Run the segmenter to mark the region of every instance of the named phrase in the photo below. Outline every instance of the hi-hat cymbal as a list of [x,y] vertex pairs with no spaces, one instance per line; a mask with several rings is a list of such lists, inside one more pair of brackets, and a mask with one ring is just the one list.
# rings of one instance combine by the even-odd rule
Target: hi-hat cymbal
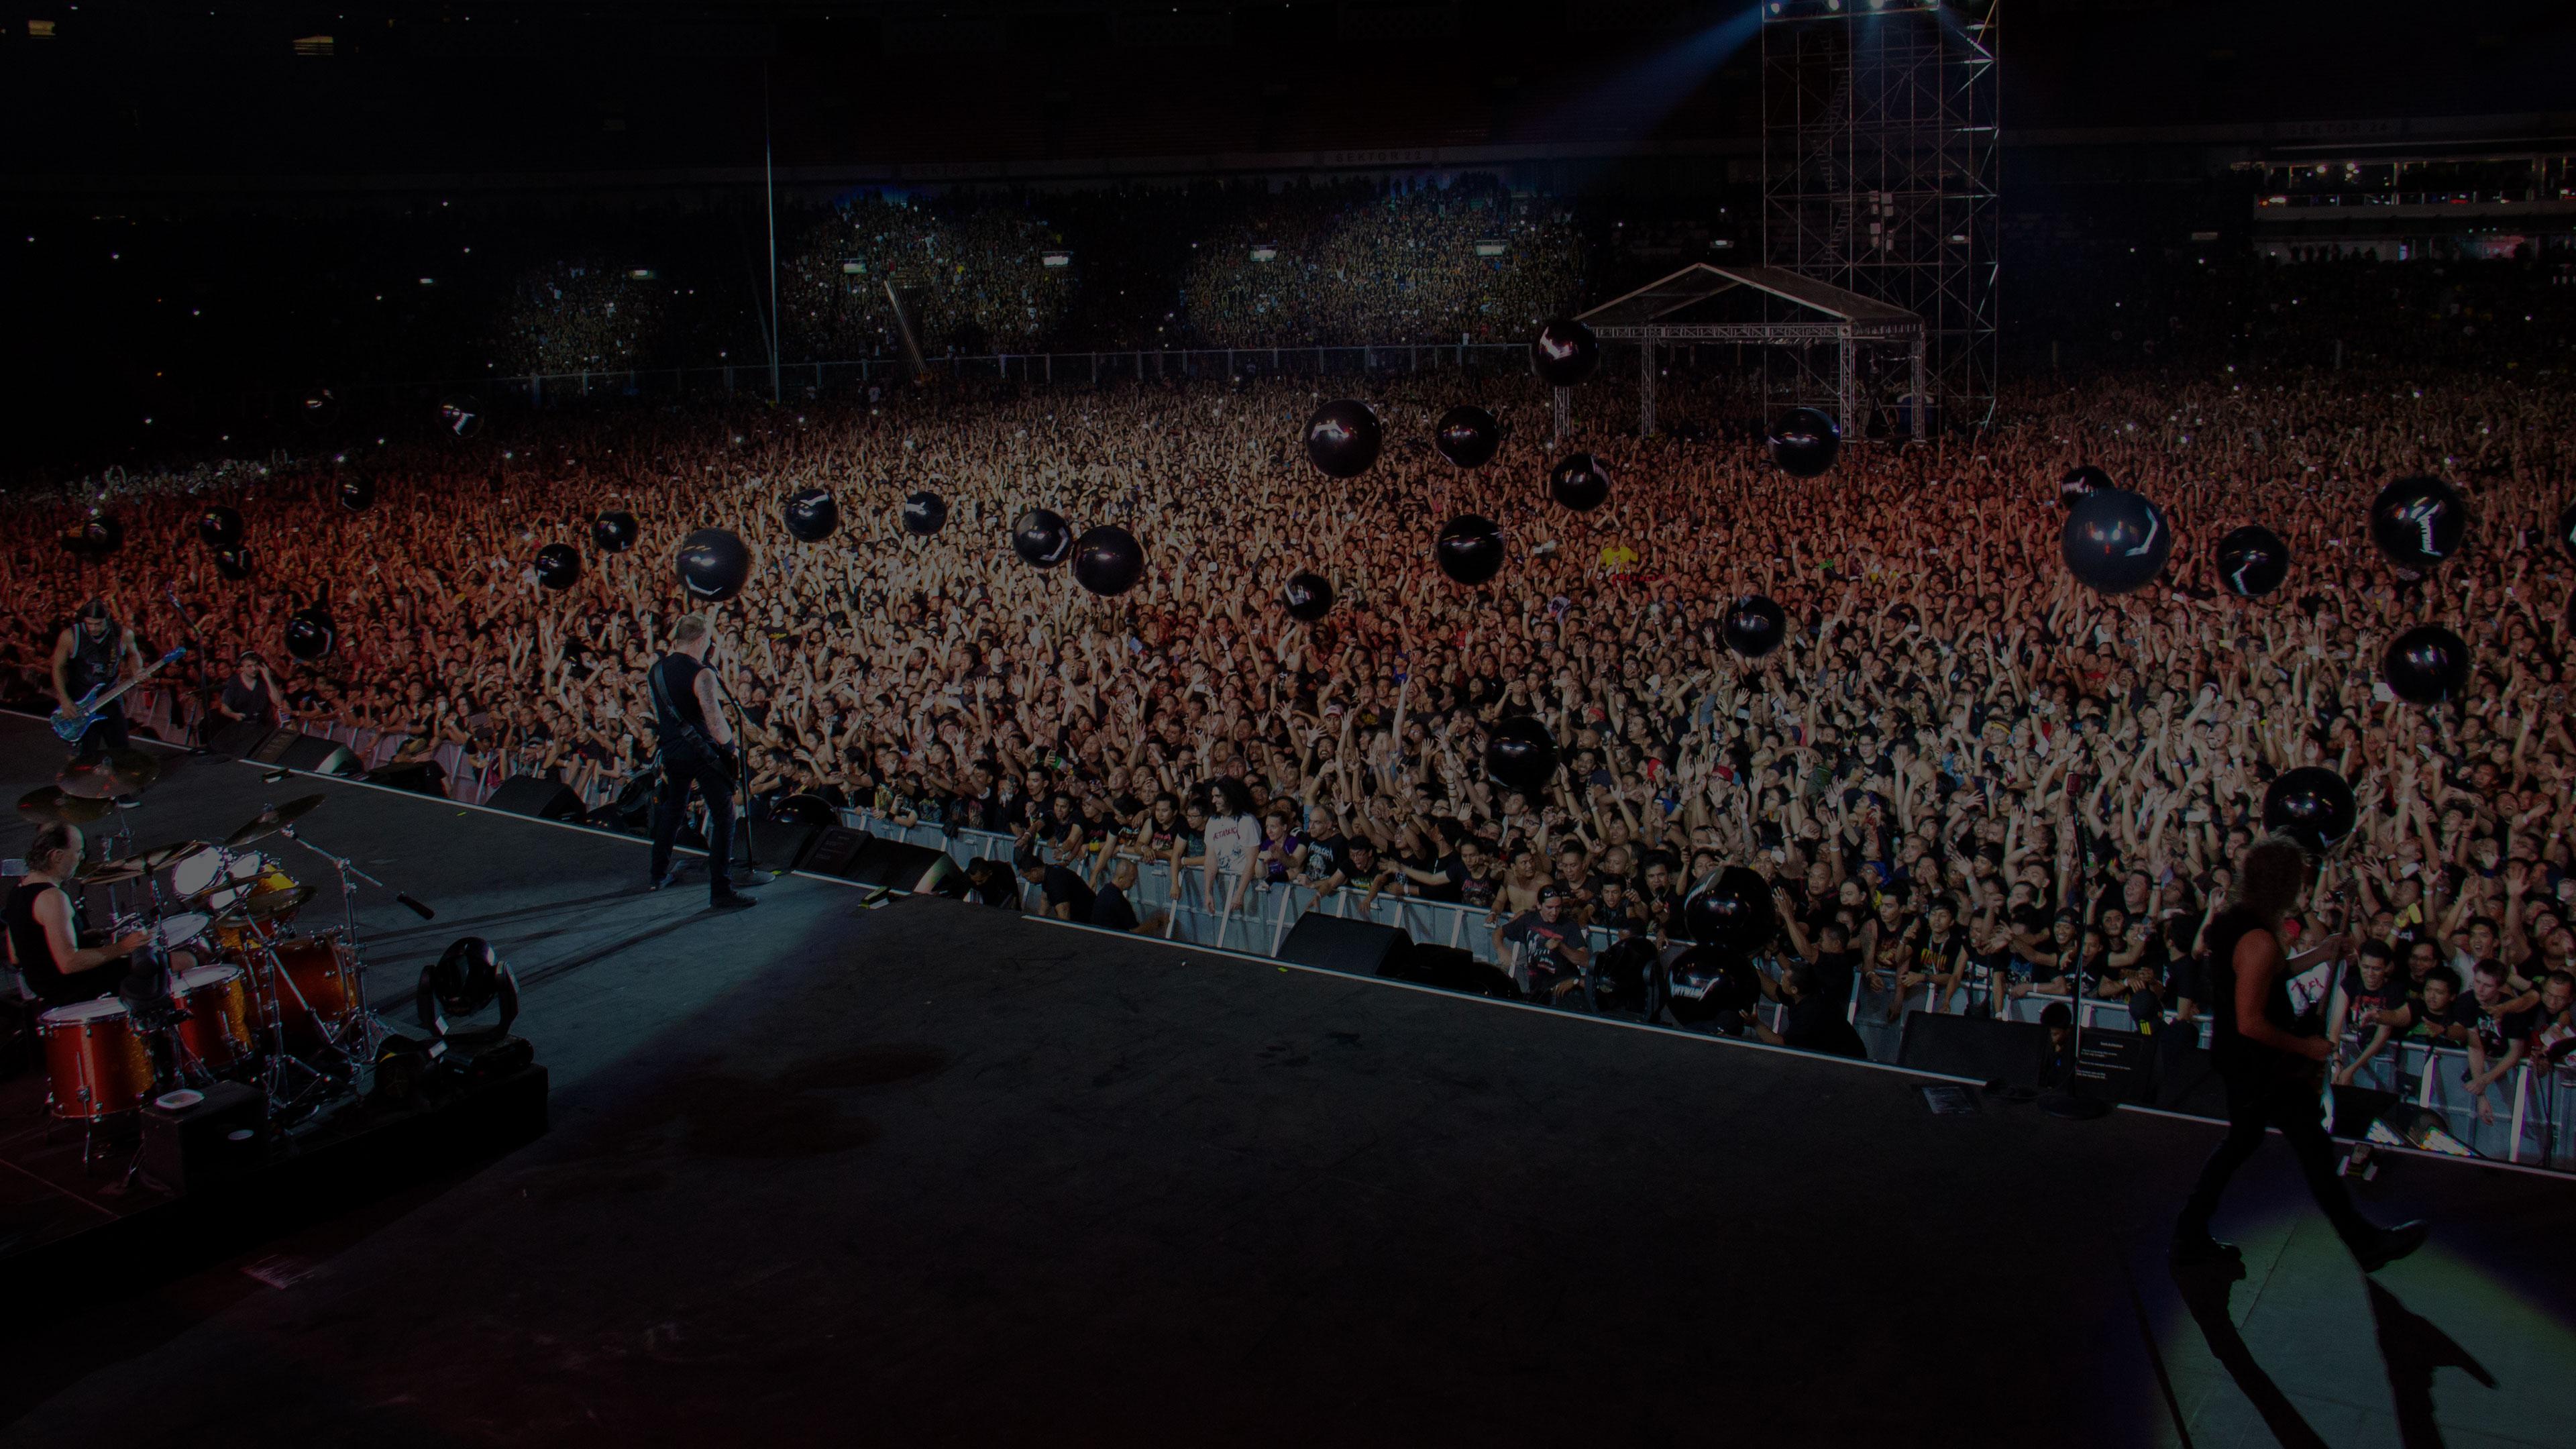
[[87,799],[106,800],[138,793],[156,781],[161,769],[158,761],[144,751],[130,749],[88,754],[74,760],[58,775],[58,783],[65,793]]
[[34,821],[45,824],[87,825],[114,811],[113,803],[106,799],[93,799],[68,793],[59,786],[46,786],[30,792],[20,798],[17,805],[19,812]]
[[290,801],[283,805],[269,807],[222,842],[229,849],[236,849],[271,835],[293,823],[325,802],[326,797],[318,793]]
[[255,921],[293,912],[309,901],[316,893],[315,886],[300,884],[288,888],[259,892],[233,905],[217,917],[218,924],[229,925]]

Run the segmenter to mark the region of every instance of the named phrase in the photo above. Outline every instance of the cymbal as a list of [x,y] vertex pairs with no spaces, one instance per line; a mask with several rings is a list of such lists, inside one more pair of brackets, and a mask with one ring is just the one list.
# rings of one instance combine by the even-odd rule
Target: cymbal
[[229,925],[265,919],[297,910],[317,893],[315,886],[298,884],[289,888],[259,892],[233,905],[216,918],[218,924]]
[[130,749],[88,754],[74,760],[58,775],[58,783],[65,793],[89,799],[105,800],[140,792],[156,781],[160,772],[159,761],[143,751]]
[[290,801],[283,805],[269,807],[230,835],[223,843],[226,848],[235,849],[273,834],[298,820],[325,802],[325,795],[315,794]]
[[96,799],[70,794],[58,786],[46,786],[30,792],[20,798],[17,805],[19,812],[32,820],[45,824],[86,825],[106,816],[114,811],[113,803],[106,799]]
[[121,860],[88,862],[73,874],[72,880],[85,886],[118,884],[142,878],[150,873],[150,869],[137,857]]
[[208,848],[208,842],[193,839],[174,842],[151,848],[130,858],[147,873],[158,871],[189,855]]

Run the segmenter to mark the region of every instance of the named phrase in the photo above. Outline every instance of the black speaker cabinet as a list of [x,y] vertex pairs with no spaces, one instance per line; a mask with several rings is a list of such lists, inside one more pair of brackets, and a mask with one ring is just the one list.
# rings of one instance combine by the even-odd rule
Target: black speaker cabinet
[[1300,917],[1280,946],[1279,957],[1289,962],[1347,974],[1372,977],[1400,975],[1414,947],[1406,930],[1362,919],[1343,918],[1311,910]]
[[189,1105],[165,1108],[156,1101],[142,1110],[142,1169],[148,1176],[177,1193],[198,1191],[249,1175],[265,1163],[267,1151],[267,1098],[258,1090],[242,1083],[220,1082],[202,1092],[202,1099]]
[[552,821],[576,819],[584,812],[580,797],[559,780],[522,775],[506,778],[485,802],[491,809]]
[[2039,1024],[1913,1010],[1904,1017],[1896,1062],[1899,1067],[2027,1087],[2039,1086],[2049,1045],[2048,1028]]

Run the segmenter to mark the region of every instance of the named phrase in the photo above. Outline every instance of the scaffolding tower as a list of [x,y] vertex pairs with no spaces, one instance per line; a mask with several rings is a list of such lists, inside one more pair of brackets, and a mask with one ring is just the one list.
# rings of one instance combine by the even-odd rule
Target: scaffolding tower
[[[1991,419],[1995,397],[1998,251],[1997,0],[1763,0],[1761,35],[1763,126],[1763,262],[1912,313],[1923,321],[1929,411],[1942,429],[1981,428]],[[1873,415],[1900,409],[1912,386],[1911,371],[1892,369],[1853,380],[1838,374],[1843,359],[1826,349],[1770,348],[1765,351],[1766,410],[1830,403],[1857,385]]]

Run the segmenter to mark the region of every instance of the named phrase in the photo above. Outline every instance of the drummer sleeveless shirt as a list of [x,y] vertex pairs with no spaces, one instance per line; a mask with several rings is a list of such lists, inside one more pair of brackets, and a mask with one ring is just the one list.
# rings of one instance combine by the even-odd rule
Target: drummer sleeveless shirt
[[51,884],[23,881],[17,883],[0,916],[5,918],[9,939],[28,990],[50,1007],[65,1004],[78,997],[64,995],[71,979],[56,959],[48,934],[35,913],[37,903],[45,891],[59,889]]

